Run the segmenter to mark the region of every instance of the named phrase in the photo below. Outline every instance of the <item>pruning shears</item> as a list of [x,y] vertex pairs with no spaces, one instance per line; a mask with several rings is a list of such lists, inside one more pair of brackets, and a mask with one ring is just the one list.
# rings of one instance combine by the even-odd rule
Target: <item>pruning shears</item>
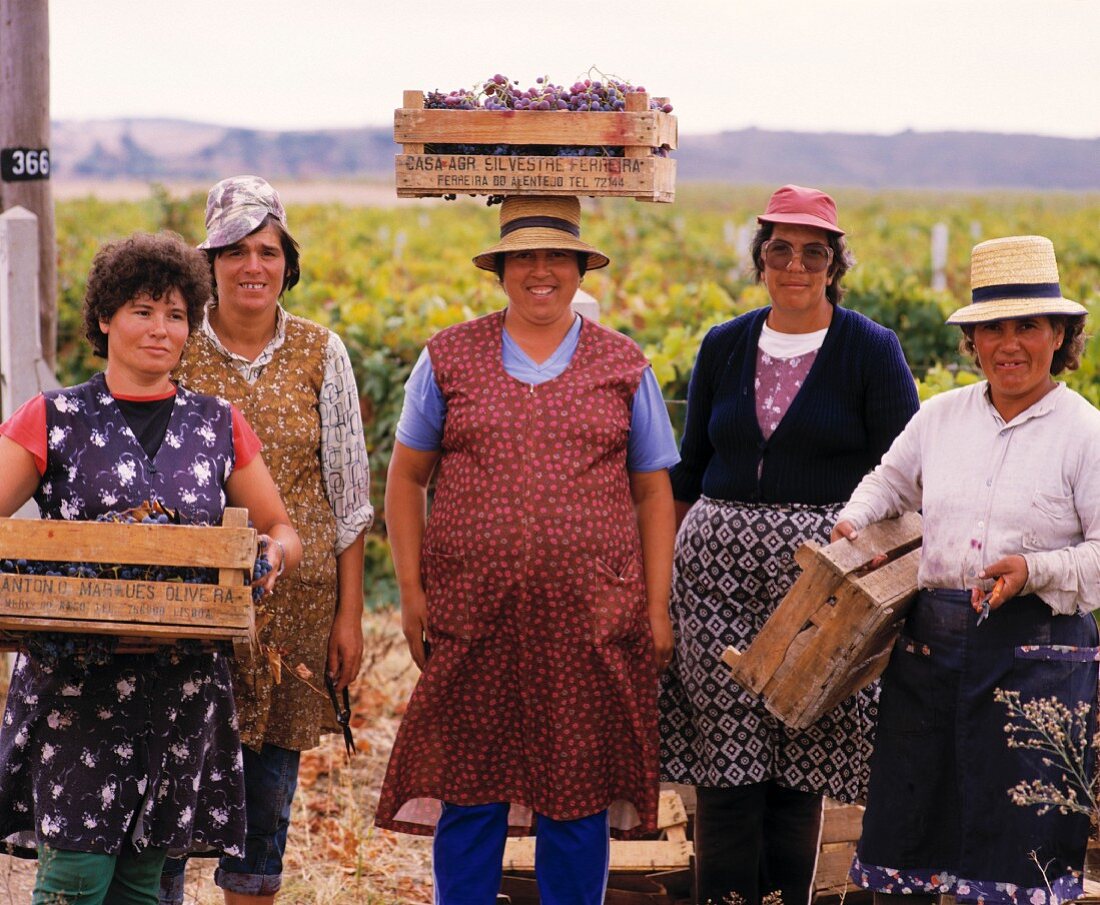
[[997,578],[992,588],[979,602],[980,608],[980,612],[977,618],[976,625],[981,625],[989,616],[991,609],[991,604],[999,601],[1004,588],[1005,583],[1004,576]]

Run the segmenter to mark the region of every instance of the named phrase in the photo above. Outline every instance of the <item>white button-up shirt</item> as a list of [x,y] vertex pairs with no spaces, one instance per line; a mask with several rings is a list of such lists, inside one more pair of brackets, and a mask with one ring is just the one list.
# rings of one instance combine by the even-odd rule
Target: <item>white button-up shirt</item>
[[889,449],[879,466],[864,478],[838,516],[858,528],[909,511],[923,511],[923,543],[918,582],[925,588],[969,588],[977,585],[977,573],[1006,555],[1023,554],[1030,575],[1022,593],[1035,593],[1060,615],[1091,611],[1100,606],[1100,413],[1078,394],[1061,384],[1007,424],[989,400],[986,381],[939,395],[926,402]]

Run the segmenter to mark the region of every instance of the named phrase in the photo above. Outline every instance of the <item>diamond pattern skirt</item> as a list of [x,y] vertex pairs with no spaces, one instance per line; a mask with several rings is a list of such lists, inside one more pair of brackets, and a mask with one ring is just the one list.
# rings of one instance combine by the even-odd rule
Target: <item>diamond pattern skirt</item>
[[662,678],[660,701],[662,780],[702,786],[731,787],[773,780],[784,786],[852,803],[865,797],[878,696],[877,683],[846,700],[806,730],[790,730],[768,712],[759,696],[735,683],[721,657],[729,644],[745,651],[799,574],[793,553],[807,540],[826,543],[840,505],[760,504],[714,500],[702,496],[686,516],[677,535],[671,610],[677,645],[673,663]]

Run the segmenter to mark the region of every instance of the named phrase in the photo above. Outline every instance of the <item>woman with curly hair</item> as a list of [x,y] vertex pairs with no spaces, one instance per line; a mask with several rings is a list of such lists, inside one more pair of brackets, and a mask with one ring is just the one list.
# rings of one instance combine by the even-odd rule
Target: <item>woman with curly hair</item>
[[[77,635],[57,653],[47,644],[30,643],[17,661],[0,730],[0,841],[40,859],[32,902],[59,905],[151,905],[157,901],[161,869],[168,852],[209,851],[240,853],[245,845],[244,796],[239,734],[227,659],[222,653],[183,645],[141,654],[115,652],[111,643],[90,644]],[[218,524],[225,504],[247,507],[274,568],[259,584],[270,594],[278,578],[297,567],[302,548],[259,450],[259,440],[239,412],[221,399],[189,392],[169,380],[190,332],[200,321],[210,282],[206,257],[173,234],[138,235],[104,246],[93,261],[84,306],[85,330],[95,352],[107,360],[107,368],[83,384],[35,396],[0,427],[0,515],[8,516],[33,496],[46,519],[93,520],[109,511],[126,511],[153,499],[178,512],[183,522]]]

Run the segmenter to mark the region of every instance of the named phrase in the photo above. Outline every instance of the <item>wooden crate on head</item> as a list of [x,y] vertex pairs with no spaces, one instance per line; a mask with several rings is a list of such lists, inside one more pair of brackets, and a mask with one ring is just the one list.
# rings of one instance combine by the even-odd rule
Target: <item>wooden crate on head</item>
[[[635,198],[644,201],[667,202],[674,201],[676,162],[666,154],[677,147],[676,116],[649,108],[649,96],[642,91],[625,94],[625,110],[612,112],[548,110],[426,109],[423,92],[405,91],[402,108],[395,110],[394,139],[403,149],[395,158],[395,177],[398,197],[423,197],[453,195],[555,195]],[[622,156],[563,156],[426,153],[425,145],[457,145],[562,146],[622,148]]]
[[249,659],[256,645],[255,622],[250,583],[257,546],[257,531],[249,527],[246,509],[227,508],[220,527],[159,524],[49,520],[0,519],[0,559],[56,563],[107,563],[125,566],[217,569],[217,583],[192,583],[126,578],[0,573],[0,650],[17,650],[33,632],[53,632],[117,636],[120,653],[142,652],[183,639],[207,642],[231,642],[236,657]]
[[807,542],[795,556],[803,572],[744,653],[730,646],[723,657],[739,684],[761,695],[768,710],[792,729],[805,729],[846,698],[868,685],[882,673],[908,607],[916,595],[921,537],[921,516],[911,513],[896,519],[885,520],[863,529],[854,543],[844,539],[823,547]]

